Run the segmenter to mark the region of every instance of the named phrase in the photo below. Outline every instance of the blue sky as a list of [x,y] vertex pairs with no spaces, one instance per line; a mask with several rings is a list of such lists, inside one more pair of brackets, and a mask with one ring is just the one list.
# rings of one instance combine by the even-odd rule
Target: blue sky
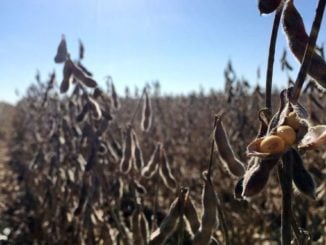
[[[40,71],[42,80],[47,80],[49,72],[56,70],[57,80],[61,80],[62,66],[54,63],[53,58],[62,34],[65,34],[69,51],[73,57],[78,57],[78,39],[82,40],[86,48],[84,64],[94,75],[99,84],[104,86],[105,76],[109,75],[113,77],[118,92],[122,93],[127,85],[132,89],[136,86],[142,87],[147,81],[160,80],[163,92],[180,94],[196,90],[201,86],[207,91],[211,88],[222,89],[224,84],[223,71],[230,59],[238,76],[246,78],[253,84],[257,83],[256,75],[257,67],[261,68],[262,77],[260,82],[264,86],[264,81],[270,34],[274,15],[259,16],[256,0],[247,1],[241,0],[230,1],[226,0],[70,0],[0,0],[0,85],[1,83],[0,100],[14,103],[20,98],[15,95],[15,88],[23,95],[25,90],[34,79],[36,69]],[[279,60],[286,45],[285,38],[280,30],[275,61],[275,83],[279,86],[286,85],[286,75],[280,72]],[[305,21],[306,29],[310,29],[317,1],[296,0],[295,2]],[[325,21],[323,21],[318,43],[326,42]],[[289,53],[289,59],[295,67],[299,66]]]

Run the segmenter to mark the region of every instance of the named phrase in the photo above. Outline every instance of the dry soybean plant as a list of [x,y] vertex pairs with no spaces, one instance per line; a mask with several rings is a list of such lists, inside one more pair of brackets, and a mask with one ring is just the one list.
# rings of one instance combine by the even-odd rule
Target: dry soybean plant
[[[324,91],[319,87],[325,87],[323,72],[317,67],[324,67],[325,63],[321,52],[314,49],[325,1],[320,1],[311,34],[305,34],[303,22],[292,1],[266,1],[260,0],[257,5],[262,13],[275,13],[268,63],[265,94],[258,85],[254,90],[245,79],[239,79],[230,61],[225,70],[225,94],[213,90],[207,95],[193,93],[188,96],[160,96],[158,83],[146,86],[140,93],[119,98],[112,77],[106,77],[106,89],[100,87],[90,71],[83,65],[86,49],[80,40],[78,60],[73,60],[63,35],[54,59],[56,65],[62,65],[62,80],[58,82],[56,74],[52,73],[44,84],[38,74],[36,84],[31,86],[22,100],[18,103],[14,127],[15,131],[11,146],[11,166],[17,177],[17,192],[12,202],[7,204],[1,220],[0,233],[6,228],[6,236],[9,244],[51,243],[56,244],[262,244],[288,244],[292,241],[298,244],[325,244],[325,211],[325,153],[319,150],[325,145],[326,125]],[[302,64],[297,80],[285,90],[272,94],[272,79],[274,54],[277,32],[281,19],[291,50]],[[284,53],[281,63],[284,69],[292,69]],[[279,101],[279,108],[272,117],[272,100]],[[311,77],[306,87],[302,88],[306,73]],[[292,183],[296,190],[304,195],[292,195]]]
[[[326,62],[315,50],[315,45],[325,7],[326,1],[319,1],[310,35],[306,33],[302,17],[296,8],[293,0],[281,1],[269,1],[259,0],[258,6],[261,13],[266,14],[276,11],[271,40],[266,82],[266,108],[259,111],[260,129],[258,135],[247,147],[247,155],[249,159],[245,173],[243,175],[243,164],[234,155],[227,138],[221,122],[222,115],[217,116],[215,130],[215,140],[222,161],[226,166],[230,173],[241,178],[235,186],[235,198],[250,198],[261,192],[266,185],[273,169],[277,166],[282,195],[281,238],[281,244],[291,244],[294,231],[294,241],[299,244],[311,243],[311,238],[297,224],[293,215],[292,182],[297,190],[309,198],[316,199],[316,183],[305,167],[302,158],[307,151],[316,149],[326,144],[326,125],[319,125],[313,126],[309,120],[309,115],[305,108],[298,102],[306,75],[311,77],[318,87],[326,88],[325,80]],[[271,93],[274,53],[278,27],[280,19],[291,50],[302,65],[293,87],[283,90],[280,94],[280,106],[277,112],[271,118]],[[315,105],[319,102],[315,100]]]

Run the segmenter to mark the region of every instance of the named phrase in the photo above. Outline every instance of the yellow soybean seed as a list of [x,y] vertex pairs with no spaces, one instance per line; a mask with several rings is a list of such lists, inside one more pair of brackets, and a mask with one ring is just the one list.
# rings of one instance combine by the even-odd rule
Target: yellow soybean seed
[[300,128],[301,124],[300,125],[300,120],[295,112],[293,111],[294,112],[290,112],[287,116],[285,120],[285,124],[291,127],[295,130],[298,130]]
[[287,145],[291,145],[295,142],[296,138],[296,134],[293,128],[289,126],[285,125],[283,126],[278,127],[276,131],[276,135],[280,137],[284,140]]
[[263,153],[268,153],[275,154],[282,153],[285,149],[285,144],[284,140],[280,137],[275,135],[271,135],[266,137],[261,141],[260,146],[260,151]]

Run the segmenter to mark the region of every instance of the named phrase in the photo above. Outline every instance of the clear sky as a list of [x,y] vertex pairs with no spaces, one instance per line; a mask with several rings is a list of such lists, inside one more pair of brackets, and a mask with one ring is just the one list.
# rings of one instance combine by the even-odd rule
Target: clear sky
[[[256,0],[110,0],[0,0],[0,100],[15,103],[18,99],[14,92],[17,88],[22,95],[33,80],[37,69],[40,71],[42,80],[46,80],[50,72],[55,70],[59,82],[62,76],[62,65],[55,64],[53,59],[62,34],[65,34],[69,51],[74,59],[78,57],[78,39],[82,40],[85,46],[85,56],[84,65],[91,71],[100,85],[104,85],[105,76],[112,75],[118,92],[123,93],[126,84],[132,89],[136,86],[142,87],[147,81],[160,80],[163,92],[180,94],[196,90],[201,86],[207,91],[211,88],[222,89],[224,84],[223,71],[230,59],[238,76],[246,78],[253,84],[257,83],[256,75],[257,67],[261,68],[261,83],[264,87],[264,82],[269,41],[274,15],[259,16]],[[307,30],[310,30],[317,1],[297,0],[295,2],[305,21]],[[277,46],[275,82],[280,86],[287,84],[285,74],[281,74],[279,60],[286,45],[284,34],[280,30]],[[326,40],[325,21],[323,21],[318,41],[319,45]],[[290,60],[295,67],[299,67],[289,53]]]

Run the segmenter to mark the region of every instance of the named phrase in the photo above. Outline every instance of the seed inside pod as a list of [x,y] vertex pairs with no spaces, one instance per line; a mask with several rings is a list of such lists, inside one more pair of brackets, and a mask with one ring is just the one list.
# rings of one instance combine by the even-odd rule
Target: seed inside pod
[[266,153],[277,154],[284,152],[285,148],[285,144],[284,140],[280,137],[275,135],[271,135],[266,137],[260,142],[260,150],[262,153]]
[[276,135],[282,138],[287,145],[291,145],[295,142],[296,138],[296,134],[293,128],[289,126],[285,125],[278,127],[276,131]]
[[299,129],[300,127],[300,120],[295,112],[293,112],[295,111],[291,112],[286,116],[285,120],[285,124],[291,127],[295,130]]

